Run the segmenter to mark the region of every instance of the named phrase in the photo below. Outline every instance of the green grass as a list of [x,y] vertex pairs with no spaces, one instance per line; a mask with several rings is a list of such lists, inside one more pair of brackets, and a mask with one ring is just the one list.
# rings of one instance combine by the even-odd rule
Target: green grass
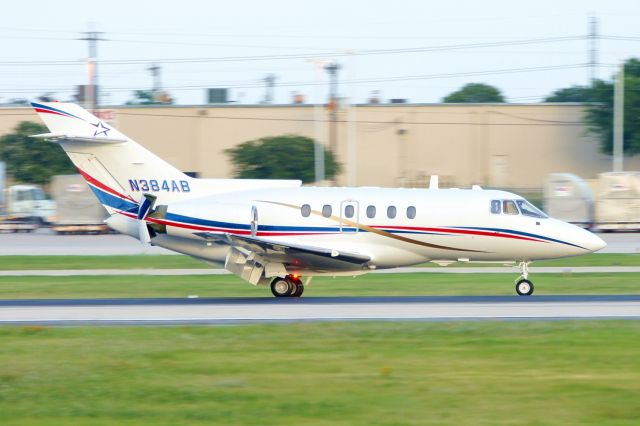
[[[568,258],[532,262],[531,266],[552,266],[567,267],[590,266],[640,266],[640,254],[632,253],[619,254],[617,253],[594,253],[586,255]],[[457,262],[450,265],[452,267],[492,267],[501,266],[501,264],[489,263],[467,263]],[[419,265],[426,267],[437,267],[439,266],[431,262]]]
[[[0,299],[19,298],[165,297],[186,297],[193,294],[202,297],[272,297],[268,287],[254,287],[232,275],[216,276],[187,276],[104,276],[38,277],[32,276],[0,277]],[[433,274],[424,273],[404,274],[371,274],[355,277],[315,277],[310,286],[306,287],[304,297],[323,296],[367,296],[458,295],[515,295],[514,280],[518,275],[514,274]],[[530,277],[534,282],[536,295],[551,294],[640,294],[640,273],[588,273],[584,274],[541,274]]]
[[18,255],[16,256],[0,256],[0,270],[36,270],[59,269],[137,269],[144,268],[167,269],[181,269],[185,268],[198,269],[212,267],[207,264],[185,255],[132,255],[88,256],[28,256]]
[[[0,256],[0,270],[28,270],[51,269],[137,269],[141,268],[174,269],[192,268],[196,269],[209,268],[207,264],[184,255],[134,255],[132,256]],[[577,257],[547,261],[534,262],[533,266],[640,266],[640,254],[600,254],[596,253]],[[477,264],[455,263],[450,266],[457,267],[500,266],[500,264]],[[427,263],[420,266],[431,267],[440,267],[432,263]]]
[[96,425],[460,425],[637,425],[640,418],[640,322],[636,321],[482,322],[398,322],[314,323],[212,327],[102,327],[94,328],[0,327],[0,425]]

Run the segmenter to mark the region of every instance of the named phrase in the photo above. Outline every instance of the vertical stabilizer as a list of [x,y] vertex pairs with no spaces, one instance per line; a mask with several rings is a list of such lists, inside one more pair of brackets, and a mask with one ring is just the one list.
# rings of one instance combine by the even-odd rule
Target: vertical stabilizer
[[102,203],[110,212],[134,209],[144,193],[153,193],[167,201],[183,198],[191,192],[193,180],[189,177],[117,130],[76,104],[54,102],[50,103],[35,103],[31,104],[52,133],[38,136],[58,141]]

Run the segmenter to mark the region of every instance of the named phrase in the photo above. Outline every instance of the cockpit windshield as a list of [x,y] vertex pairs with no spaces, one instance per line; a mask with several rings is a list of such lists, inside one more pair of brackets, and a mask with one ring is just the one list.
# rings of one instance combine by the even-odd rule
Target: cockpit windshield
[[490,209],[492,214],[496,214],[517,215],[521,214],[525,216],[540,218],[547,218],[548,216],[524,199],[518,199],[514,200],[505,199],[501,200],[492,200]]
[[527,201],[523,199],[515,200],[522,214],[522,215],[539,218],[547,218],[548,216],[537,208]]

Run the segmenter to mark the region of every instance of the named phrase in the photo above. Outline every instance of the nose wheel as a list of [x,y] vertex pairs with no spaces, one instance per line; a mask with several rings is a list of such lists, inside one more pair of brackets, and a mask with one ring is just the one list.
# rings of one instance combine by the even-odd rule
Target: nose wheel
[[530,262],[526,262],[522,261],[524,262],[520,262],[519,267],[521,271],[521,276],[517,279],[515,287],[516,291],[519,296],[530,296],[534,290],[534,286],[532,282],[528,278],[528,266]]
[[532,294],[534,290],[534,286],[532,282],[527,279],[522,279],[516,282],[516,291],[518,295],[523,296],[528,296]]
[[271,284],[271,288],[272,294],[276,297],[299,297],[303,294],[304,286],[301,280],[297,276],[295,277],[292,275],[287,275],[285,278],[278,277],[273,280]]

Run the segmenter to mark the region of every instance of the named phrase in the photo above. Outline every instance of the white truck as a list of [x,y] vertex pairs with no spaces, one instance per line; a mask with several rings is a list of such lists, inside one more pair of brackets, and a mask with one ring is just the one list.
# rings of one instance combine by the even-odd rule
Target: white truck
[[55,220],[56,207],[54,202],[46,198],[44,192],[40,186],[27,184],[13,185],[5,188],[5,164],[0,161],[0,231],[9,232],[30,232],[36,229],[43,224],[49,224]]

